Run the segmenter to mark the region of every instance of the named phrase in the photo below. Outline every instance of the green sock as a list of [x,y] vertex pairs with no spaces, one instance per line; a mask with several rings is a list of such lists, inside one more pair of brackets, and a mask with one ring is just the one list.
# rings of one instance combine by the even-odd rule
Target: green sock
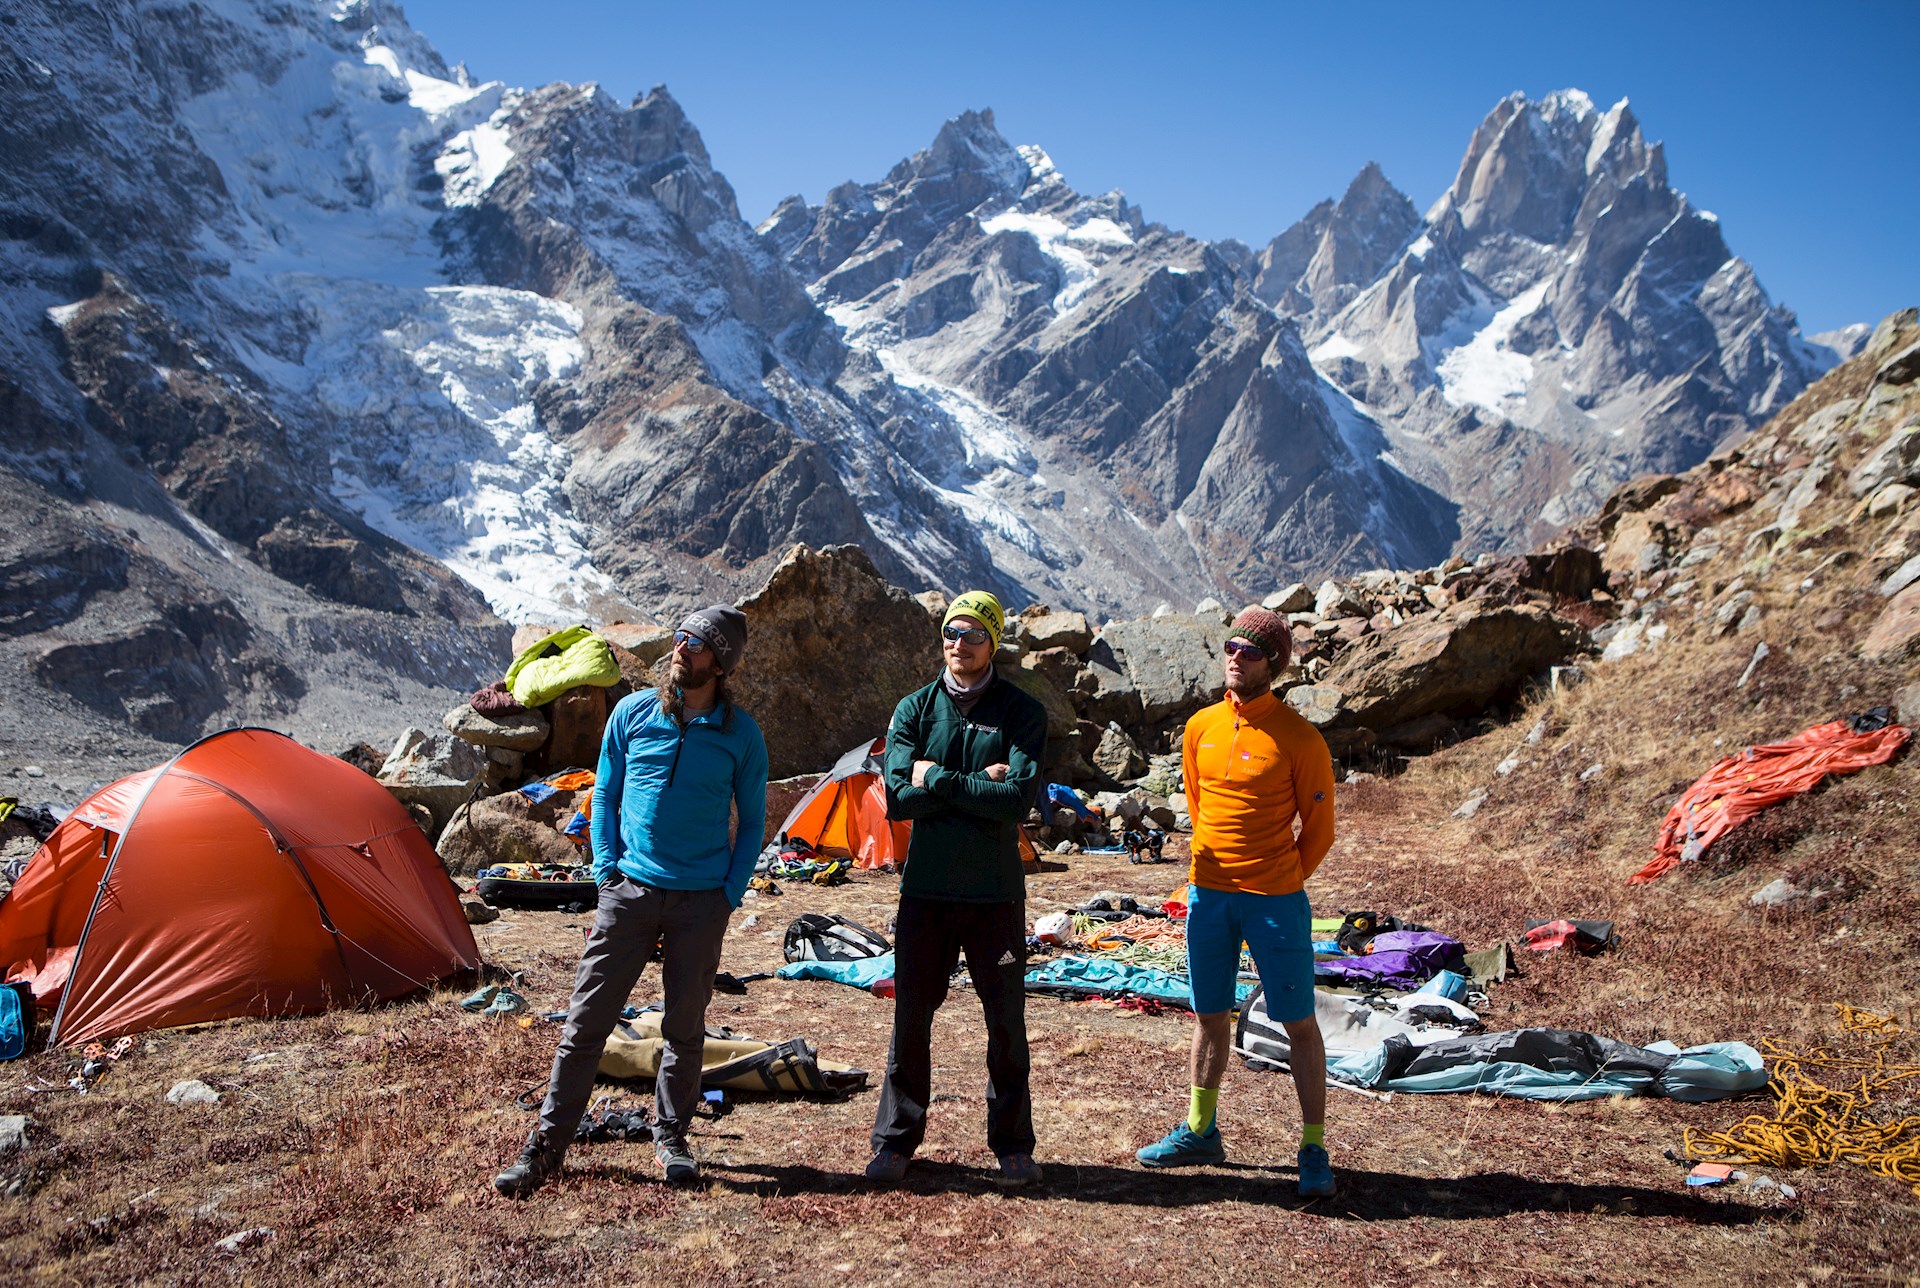
[[1195,1086],[1191,1088],[1190,1108],[1186,1124],[1196,1134],[1204,1134],[1214,1122],[1219,1092],[1218,1088],[1206,1088]]
[[1324,1148],[1324,1139],[1325,1129],[1323,1123],[1303,1124],[1302,1137],[1302,1147],[1311,1146],[1319,1146]]

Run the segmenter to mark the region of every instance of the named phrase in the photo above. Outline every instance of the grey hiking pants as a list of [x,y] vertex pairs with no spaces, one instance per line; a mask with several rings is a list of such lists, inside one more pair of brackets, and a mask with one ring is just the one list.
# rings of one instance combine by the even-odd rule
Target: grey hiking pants
[[657,1140],[683,1137],[701,1100],[701,1076],[707,1008],[731,908],[723,889],[689,891],[652,888],[621,876],[601,889],[595,923],[579,963],[574,991],[540,1115],[538,1135],[555,1160],[565,1151],[586,1108],[605,1045],[645,966],[659,946],[662,952],[663,1054],[655,1085],[654,1135]]

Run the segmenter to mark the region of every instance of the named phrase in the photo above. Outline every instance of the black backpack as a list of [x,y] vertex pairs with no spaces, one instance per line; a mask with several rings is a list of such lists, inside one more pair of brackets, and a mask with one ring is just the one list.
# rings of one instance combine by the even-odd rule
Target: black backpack
[[892,946],[884,936],[868,927],[836,914],[806,913],[789,923],[784,942],[784,956],[787,961],[855,961],[879,956],[892,951]]

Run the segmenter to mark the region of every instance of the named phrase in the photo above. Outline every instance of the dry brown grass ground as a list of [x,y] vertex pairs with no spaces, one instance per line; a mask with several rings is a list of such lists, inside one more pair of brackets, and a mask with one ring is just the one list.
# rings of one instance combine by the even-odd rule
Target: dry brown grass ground
[[[482,1282],[650,1281],[1050,1282],[1088,1273],[1140,1282],[1452,1282],[1910,1282],[1916,1264],[1915,1201],[1905,1188],[1851,1168],[1783,1175],[1801,1196],[1689,1191],[1672,1160],[1684,1126],[1720,1127],[1763,1104],[1603,1101],[1562,1107],[1464,1096],[1367,1098],[1334,1091],[1330,1135],[1343,1186],[1339,1198],[1305,1205],[1293,1193],[1297,1113],[1286,1077],[1234,1069],[1222,1101],[1230,1165],[1184,1174],[1146,1173],[1130,1157],[1184,1110],[1186,1019],[1034,998],[1028,1010],[1045,1187],[1025,1196],[998,1192],[983,1141],[982,1036],[972,996],[956,992],[936,1027],[936,1102],[929,1142],[904,1186],[877,1190],[861,1180],[874,1092],[837,1102],[750,1100],[695,1134],[708,1179],[690,1193],[665,1188],[644,1145],[578,1146],[563,1177],[521,1205],[495,1198],[487,1179],[513,1155],[529,1121],[512,1097],[543,1077],[558,1032],[463,1014],[450,993],[378,1010],[151,1035],[86,1095],[28,1095],[23,1082],[63,1080],[73,1058],[44,1052],[8,1067],[0,1109],[34,1116],[31,1146],[0,1169],[0,1269],[4,1282]],[[1535,957],[1494,993],[1488,1024],[1586,1027],[1635,1041],[1830,1037],[1829,1000],[1905,1006],[1909,963],[1864,947],[1911,933],[1875,913],[1878,895],[1791,922],[1746,915],[1718,883],[1747,890],[1760,875],[1682,879],[1630,892],[1623,885],[1664,805],[1621,768],[1605,798],[1619,837],[1593,846],[1494,803],[1470,823],[1447,815],[1487,756],[1463,747],[1398,780],[1342,788],[1343,836],[1316,882],[1319,908],[1374,906],[1455,930],[1473,946],[1516,938],[1524,916],[1566,913],[1619,919],[1624,943],[1600,958]],[[892,1004],[842,986],[766,981],[714,1002],[713,1020],[761,1037],[808,1035],[829,1055],[880,1070]],[[864,876],[835,891],[797,887],[736,917],[722,967],[740,974],[777,965],[786,920],[815,907],[883,925],[897,891],[890,877]],[[560,913],[511,913],[478,933],[490,961],[525,970],[538,1008],[563,1005],[583,920]],[[1161,897],[1181,871],[1089,855],[1031,880],[1032,912],[1107,888]],[[186,1076],[223,1090],[218,1106],[173,1107],[162,1096]],[[1868,809],[1863,782],[1835,787],[1815,809]],[[215,1250],[216,1240],[262,1226],[274,1235],[234,1254]],[[1516,774],[1497,793],[1546,797]]]

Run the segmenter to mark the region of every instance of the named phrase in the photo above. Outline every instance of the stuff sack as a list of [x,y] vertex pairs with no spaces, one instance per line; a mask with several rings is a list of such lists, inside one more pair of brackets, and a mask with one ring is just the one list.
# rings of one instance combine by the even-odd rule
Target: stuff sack
[[868,927],[837,914],[806,913],[789,924],[784,941],[784,956],[787,961],[855,961],[882,955],[891,951],[892,947],[886,937]]
[[31,994],[21,985],[0,985],[0,1061],[12,1060],[22,1055],[34,1025],[34,1009]]

